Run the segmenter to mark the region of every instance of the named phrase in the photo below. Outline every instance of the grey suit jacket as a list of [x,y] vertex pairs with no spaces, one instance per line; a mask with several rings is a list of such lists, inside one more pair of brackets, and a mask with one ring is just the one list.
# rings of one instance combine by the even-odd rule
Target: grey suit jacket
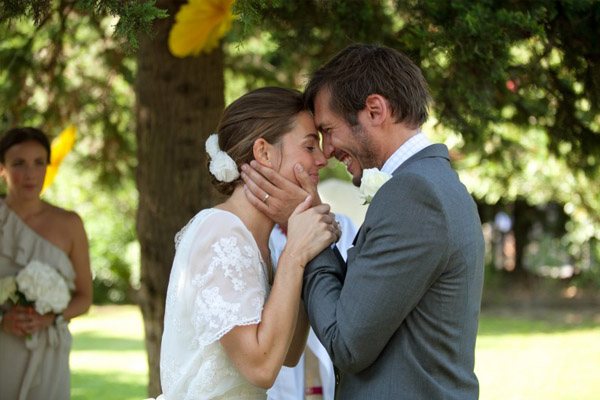
[[347,264],[330,249],[323,251],[305,269],[303,296],[312,326],[331,357],[338,373],[337,399],[418,399],[423,400],[446,399],[478,399],[479,386],[474,371],[474,353],[483,284],[484,242],[476,205],[450,164],[447,147],[435,143],[417,153],[398,168],[391,179],[379,189],[368,209],[364,222],[355,240],[355,246],[348,251]]

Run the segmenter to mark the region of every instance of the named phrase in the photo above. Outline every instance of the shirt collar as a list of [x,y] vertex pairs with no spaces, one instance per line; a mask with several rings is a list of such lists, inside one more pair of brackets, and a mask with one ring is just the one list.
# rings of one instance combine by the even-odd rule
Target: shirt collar
[[413,136],[399,147],[386,161],[380,171],[391,174],[401,165],[407,160],[415,154],[432,144],[430,140],[420,131]]

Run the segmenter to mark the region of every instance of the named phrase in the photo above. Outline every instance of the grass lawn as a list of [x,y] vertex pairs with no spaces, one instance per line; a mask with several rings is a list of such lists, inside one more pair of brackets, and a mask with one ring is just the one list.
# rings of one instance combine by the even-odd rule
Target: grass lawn
[[137,307],[131,306],[93,306],[87,315],[74,319],[70,324],[70,328],[73,335],[73,347],[70,358],[72,377],[72,400],[89,400],[93,399],[112,400],[139,400],[147,398],[146,389],[148,376],[147,369],[147,363],[143,338],[144,337],[141,313]]
[[[550,312],[538,315],[532,315],[486,312],[482,316],[476,352],[476,370],[481,386],[481,400],[596,400],[600,398],[600,381],[597,377],[600,366],[600,313],[586,315],[566,312]],[[140,400],[146,398],[147,367],[143,341],[142,319],[139,310],[132,306],[94,306],[88,315],[75,319],[71,324],[74,339],[71,357],[72,381],[72,400],[100,399],[105,400]]]
[[584,400],[600,399],[600,381],[597,377],[600,366],[600,312],[583,318],[580,314],[565,312],[557,313],[551,312],[542,317],[516,317],[492,315],[484,313],[480,326],[476,350],[476,372],[480,381],[480,399],[485,400]]

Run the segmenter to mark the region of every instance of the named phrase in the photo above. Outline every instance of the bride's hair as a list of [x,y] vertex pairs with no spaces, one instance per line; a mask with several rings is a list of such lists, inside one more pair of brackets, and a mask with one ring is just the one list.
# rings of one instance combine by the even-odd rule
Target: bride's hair
[[[272,144],[277,144],[283,135],[291,131],[294,127],[295,119],[300,112],[307,110],[304,105],[302,94],[298,90],[274,87],[264,87],[247,93],[230,104],[224,111],[217,129],[219,148],[230,156],[234,161],[239,169],[243,163],[248,163],[254,159],[253,152],[253,145],[257,139],[262,138]],[[231,182],[220,182],[210,173],[212,184],[223,194],[230,196],[237,184],[241,183],[241,177]]]

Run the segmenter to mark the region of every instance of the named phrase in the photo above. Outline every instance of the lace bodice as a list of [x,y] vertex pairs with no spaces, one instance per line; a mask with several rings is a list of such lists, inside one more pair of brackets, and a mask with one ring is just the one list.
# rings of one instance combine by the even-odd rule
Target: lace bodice
[[166,301],[165,326],[162,340],[160,369],[162,389],[166,400],[218,399],[266,399],[265,390],[252,386],[233,366],[220,344],[219,339],[236,326],[260,323],[262,310],[269,289],[265,264],[252,235],[237,216],[223,210],[207,209],[197,214],[176,236],[176,252],[170,277]]

